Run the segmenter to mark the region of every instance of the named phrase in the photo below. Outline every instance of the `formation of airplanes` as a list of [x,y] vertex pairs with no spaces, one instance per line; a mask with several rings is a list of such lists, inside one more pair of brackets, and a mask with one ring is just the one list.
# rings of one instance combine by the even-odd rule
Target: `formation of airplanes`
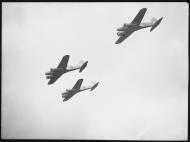
[[[68,66],[68,61],[70,56],[69,55],[65,55],[62,59],[58,66],[55,68],[51,68],[50,71],[45,73],[47,79],[49,79],[48,85],[53,84],[57,79],[61,77],[62,74],[79,69],[79,72],[82,72],[86,67],[88,63],[88,61],[84,62],[81,62],[81,65],[73,66]],[[63,95],[61,96],[65,99],[62,101],[66,101],[68,100],[72,97],[79,92],[84,91],[90,89],[91,91],[95,89],[98,86],[99,82],[96,83],[89,87],[82,87],[81,89],[81,87],[83,80],[84,79],[79,79],[76,83],[72,89],[66,89],[66,92],[61,94]]]
[[117,34],[119,37],[119,38],[115,43],[115,44],[119,44],[120,43],[126,39],[128,37],[134,32],[141,29],[149,27],[151,27],[150,32],[154,30],[160,23],[162,21],[163,17],[161,17],[158,21],[156,18],[152,18],[151,22],[143,23],[141,23],[142,20],[147,10],[147,8],[142,8],[138,13],[131,23],[123,23],[125,24],[121,27],[117,29]]
[[[141,23],[142,20],[147,10],[147,8],[142,8],[135,17],[132,21],[131,23],[123,23],[125,24],[121,27],[117,29],[117,34],[119,37],[119,39],[114,43],[117,44],[118,44],[122,42],[134,32],[144,28],[151,27],[150,32],[154,30],[160,23],[162,21],[163,17],[162,17],[158,20],[155,18],[151,18],[153,19],[149,22],[145,23]],[[81,65],[73,66],[68,66],[69,55],[65,55],[62,59],[58,66],[55,68],[51,68],[49,72],[45,73],[47,79],[49,79],[48,85],[53,84],[57,79],[61,77],[62,74],[79,69],[79,72],[82,72],[86,67],[88,63],[88,61],[84,62],[81,63]],[[83,91],[88,90],[92,91],[98,86],[99,82],[93,83],[93,85],[86,87],[81,87],[83,80],[84,79],[78,79],[72,89],[66,89],[66,91],[62,93],[63,102],[68,100],[76,94]]]

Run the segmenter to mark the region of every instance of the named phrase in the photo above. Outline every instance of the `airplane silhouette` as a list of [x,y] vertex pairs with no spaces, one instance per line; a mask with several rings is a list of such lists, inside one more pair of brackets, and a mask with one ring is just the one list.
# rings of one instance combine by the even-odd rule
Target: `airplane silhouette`
[[126,39],[128,37],[134,32],[141,29],[149,27],[151,27],[150,32],[154,30],[160,23],[163,18],[163,17],[158,20],[156,18],[152,18],[151,22],[143,23],[141,23],[142,20],[147,10],[147,8],[142,8],[138,13],[131,23],[126,24],[126,22],[123,26],[123,27],[118,28],[117,31],[120,31],[116,34],[120,37],[119,38],[115,43],[115,44],[119,44],[120,43]]
[[88,63],[88,61],[85,62],[80,65],[73,67],[75,66],[68,66],[69,55],[65,55],[62,59],[58,66],[56,67],[58,68],[51,68],[49,72],[45,73],[47,79],[50,79],[48,83],[49,85],[54,83],[62,74],[75,70],[79,69],[79,72],[82,72],[87,65]]
[[84,91],[90,89],[90,91],[92,91],[98,86],[99,82],[96,83],[89,87],[82,87],[81,89],[81,85],[83,81],[83,79],[79,79],[75,84],[72,89],[66,89],[66,92],[62,93],[62,98],[64,98],[63,102],[64,101],[67,101],[68,100],[76,94],[82,91]]

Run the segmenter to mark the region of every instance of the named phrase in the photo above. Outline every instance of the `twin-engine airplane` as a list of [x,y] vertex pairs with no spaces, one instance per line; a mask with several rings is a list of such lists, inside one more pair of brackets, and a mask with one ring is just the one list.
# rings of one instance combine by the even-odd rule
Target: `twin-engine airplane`
[[158,21],[156,18],[152,18],[151,22],[143,23],[141,23],[142,20],[147,10],[147,8],[142,8],[138,13],[131,23],[124,23],[123,27],[118,28],[117,31],[120,31],[116,34],[120,37],[119,38],[115,43],[115,44],[119,44],[120,43],[126,39],[128,37],[134,32],[141,29],[149,27],[151,27],[150,32],[156,28],[160,23],[163,18],[162,16]]
[[48,83],[49,85],[54,83],[61,75],[67,72],[68,72],[79,69],[79,72],[82,72],[87,65],[88,61],[84,62],[82,62],[82,65],[72,66],[68,66],[69,55],[65,55],[62,59],[57,68],[51,68],[49,72],[45,73],[47,79],[50,79]]
[[76,94],[82,91],[84,91],[90,89],[90,91],[92,91],[98,86],[99,82],[96,83],[91,86],[87,87],[82,87],[81,89],[81,85],[83,81],[83,79],[79,79],[75,84],[72,89],[66,89],[66,92],[62,93],[62,97],[64,100],[62,101],[67,101],[68,100]]

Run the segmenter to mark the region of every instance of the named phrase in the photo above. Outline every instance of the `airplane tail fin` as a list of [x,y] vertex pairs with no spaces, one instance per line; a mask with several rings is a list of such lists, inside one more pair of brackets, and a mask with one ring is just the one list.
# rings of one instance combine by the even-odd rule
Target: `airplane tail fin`
[[151,24],[152,22],[153,24],[157,22],[157,19],[156,18],[152,18],[151,20]]
[[90,90],[91,91],[92,91],[98,86],[99,82],[96,82],[98,83],[94,84]]
[[84,69],[84,67],[85,69],[88,63],[88,61],[87,61],[84,63],[83,64],[80,68],[79,72],[82,72]]
[[79,65],[81,65],[85,63],[84,59],[83,61],[82,59],[80,62],[79,60]]
[[160,23],[162,21],[163,17],[160,18],[160,19],[155,22],[150,30],[150,32],[154,30]]

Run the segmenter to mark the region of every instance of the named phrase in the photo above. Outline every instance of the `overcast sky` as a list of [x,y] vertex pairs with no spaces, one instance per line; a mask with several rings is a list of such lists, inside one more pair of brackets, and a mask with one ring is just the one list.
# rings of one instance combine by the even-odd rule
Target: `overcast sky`
[[[187,140],[188,91],[188,3],[90,3],[22,3],[2,3],[2,120],[1,124],[2,128],[2,138],[10,138],[61,139],[110,139],[129,140],[133,139],[170,140]],[[158,18],[163,17],[162,22],[154,31],[150,32],[150,28],[143,29],[136,32],[120,44],[114,44],[118,38],[116,29],[125,23],[130,23],[141,8],[148,8],[142,22],[148,22],[154,17]],[[45,72],[49,71],[49,69],[58,65],[63,56],[70,55],[69,64],[76,65],[82,60],[88,60],[89,63],[82,73],[75,71],[64,74],[53,85],[47,85],[48,81],[45,76]],[[62,102],[61,94],[66,89],[72,87],[79,78],[84,78],[83,85],[89,85],[91,81],[100,82],[97,88],[92,92],[88,90],[78,94],[66,102]]]

